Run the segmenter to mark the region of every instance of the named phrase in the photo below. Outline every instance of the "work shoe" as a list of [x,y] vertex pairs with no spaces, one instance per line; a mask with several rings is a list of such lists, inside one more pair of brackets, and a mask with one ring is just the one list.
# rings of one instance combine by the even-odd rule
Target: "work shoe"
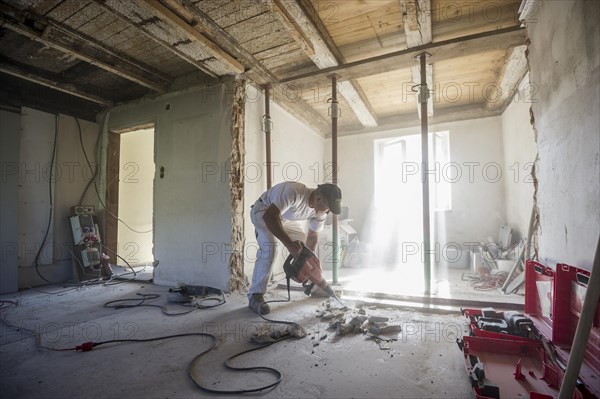
[[270,308],[268,304],[266,303],[264,299],[263,294],[252,294],[249,300],[249,307],[256,313],[260,315],[268,314],[270,312]]

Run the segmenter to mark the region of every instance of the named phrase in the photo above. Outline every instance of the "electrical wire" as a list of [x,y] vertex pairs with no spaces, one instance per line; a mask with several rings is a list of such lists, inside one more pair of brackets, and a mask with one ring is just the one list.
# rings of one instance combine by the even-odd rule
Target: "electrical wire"
[[[136,298],[122,299],[110,301],[104,304],[104,307],[115,309],[122,309],[138,307],[155,307],[160,309],[166,316],[178,316],[188,314],[198,309],[207,309],[216,307],[225,304],[226,302],[224,294],[221,292],[220,297],[206,297],[200,300],[200,302],[195,304],[185,304],[179,303],[179,305],[186,307],[191,307],[192,309],[184,312],[170,313],[165,306],[154,304],[144,303],[148,300],[152,300],[161,296],[158,294],[146,294],[136,293],[141,298]],[[218,301],[218,304],[204,305],[202,303],[207,301]]]
[[[116,215],[112,213],[103,201],[100,195],[96,182],[96,178],[99,170],[98,165],[95,169],[96,171],[90,181],[92,182],[98,199],[100,203],[107,213],[112,216],[118,221],[125,225],[126,227],[132,231],[140,234],[144,234],[149,233],[153,231],[152,229],[145,231],[141,231],[134,229]],[[75,118],[78,126],[80,142],[82,150],[90,171],[92,170],[92,166],[90,162],[84,147],[83,142],[82,133],[82,129],[78,119]]]
[[49,194],[49,205],[48,221],[44,237],[40,246],[36,254],[34,262],[34,267],[38,276],[46,282],[50,284],[55,284],[40,273],[39,266],[39,259],[42,251],[46,243],[49,233],[50,227],[52,223],[53,209],[53,197],[52,188],[54,167],[56,155],[56,151],[58,131],[59,124],[58,119],[58,114],[55,117],[55,126],[54,139],[51,162],[50,165],[50,175],[48,179],[49,187],[48,186]]
[[109,252],[113,254],[117,257],[124,261],[125,263],[131,270],[135,277],[136,275],[137,277],[137,273],[129,263],[126,259],[121,256],[116,252],[111,249],[107,246],[101,243],[100,244],[101,246]]
[[[83,205],[83,200],[92,183],[96,178],[99,172],[98,163],[96,165],[93,176],[88,182],[81,196],[79,201],[79,205]],[[77,118],[75,118],[78,124],[79,132],[80,144],[87,161],[87,156],[83,142],[82,135],[82,131],[81,127]],[[96,152],[98,152],[99,145],[102,134],[99,133],[95,144]],[[88,164],[91,169],[91,166],[88,160]]]
[[[272,389],[281,383],[283,376],[281,372],[275,368],[264,366],[236,367],[230,363],[233,359],[237,358],[245,354],[265,348],[275,343],[291,338],[290,334],[272,342],[242,351],[226,359],[224,364],[227,369],[237,372],[261,372],[271,374],[275,377],[275,381],[265,385],[253,388],[228,390],[211,388],[206,384],[203,383],[195,371],[202,357],[207,353],[216,347],[217,338],[213,335],[208,333],[195,333],[195,335],[200,335],[212,338],[212,345],[200,353],[190,362],[188,369],[188,375],[197,387],[207,392],[217,394],[244,394],[261,392]],[[185,312],[175,314],[166,312],[163,306],[152,304],[145,304],[146,300],[158,298],[161,295],[155,294],[138,294],[141,298],[115,300],[107,302],[104,306],[109,308],[118,309],[147,306],[160,308],[163,313],[169,316],[177,316],[190,313],[195,309]],[[75,348],[78,350],[90,350],[94,347],[103,344],[113,342],[141,342],[178,337],[176,336],[169,336],[143,340],[119,340],[107,341],[100,343],[87,344],[87,346],[81,345]],[[196,305],[190,305],[196,308],[211,308],[225,304],[225,298],[223,293],[221,292],[222,299],[218,304],[209,306],[202,306],[201,303]],[[261,315],[262,318],[273,323],[281,323],[299,326],[297,323],[273,320],[268,319]],[[280,302],[290,302],[290,292],[288,291],[288,300],[272,300],[267,303]],[[219,300],[219,298],[206,298],[203,300]],[[138,303],[129,304],[129,302],[135,301]],[[185,333],[179,336],[187,336]]]

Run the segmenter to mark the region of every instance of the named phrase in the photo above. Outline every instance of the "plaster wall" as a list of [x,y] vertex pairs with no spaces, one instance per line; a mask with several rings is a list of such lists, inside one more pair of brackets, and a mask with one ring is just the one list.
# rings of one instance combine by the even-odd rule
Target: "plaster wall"
[[0,110],[0,162],[2,169],[0,184],[0,196],[1,200],[0,215],[0,241],[1,247],[0,270],[0,294],[18,291],[18,225],[19,221],[17,209],[19,202],[18,188],[19,184],[19,163],[21,118],[19,114]]
[[[7,185],[2,187],[2,257],[17,263],[6,273],[2,270],[0,278],[15,289],[15,274],[18,279],[18,288],[45,284],[49,281],[60,282],[74,279],[70,252],[73,239],[67,220],[71,213],[71,207],[81,203],[97,205],[97,198],[93,186],[85,191],[97,163],[96,152],[99,127],[96,123],[80,120],[64,115],[55,115],[24,107],[19,114],[11,114],[9,121],[3,112],[3,139],[3,182],[5,176]],[[5,140],[4,133],[11,135],[11,140]],[[5,150],[9,155],[5,164]],[[38,267],[36,271],[36,256]],[[85,156],[82,147],[86,150]]]
[[[457,164],[460,174],[450,176],[452,197],[452,211],[435,212],[434,222],[435,240],[442,248],[449,243],[468,246],[489,236],[497,239],[499,229],[505,222],[505,190],[503,180],[503,168],[502,131],[500,117],[480,119],[448,123],[431,126],[430,131],[449,131],[450,161]],[[356,229],[362,242],[370,242],[375,233],[373,198],[375,186],[374,177],[374,140],[408,135],[421,134],[418,127],[353,136],[343,136],[338,138],[339,184],[344,194],[343,204],[349,207],[349,217],[354,220],[350,223]],[[327,140],[328,152],[331,147],[331,140]],[[401,184],[400,170],[397,183]]]
[[533,109],[538,140],[539,163],[537,203],[540,214],[540,227],[538,231],[539,255],[540,261],[552,267],[561,262],[586,269],[591,269],[600,231],[600,171],[599,158],[600,146],[599,119],[600,99],[600,26],[597,22],[600,18],[600,3],[595,1],[537,1],[535,16],[527,20],[527,28],[530,41],[529,49],[530,79],[537,89]]
[[[326,180],[328,171],[324,170],[324,155],[325,139],[313,130],[295,118],[275,103],[271,102],[269,107],[273,124],[271,133],[272,185],[288,180],[297,181],[311,187],[315,187]],[[245,246],[244,263],[245,274],[250,281],[253,272],[257,246],[255,238],[254,229],[249,216],[250,207],[267,188],[265,144],[265,135],[263,131],[263,116],[265,112],[264,95],[253,86],[248,85],[247,90],[245,148],[246,146],[244,177],[245,227],[246,242]],[[274,265],[274,273],[281,273],[285,256],[281,250]]]
[[520,84],[517,92],[502,116],[502,143],[504,150],[504,166],[505,176],[504,183],[505,187],[506,219],[507,225],[512,227],[513,243],[522,238],[527,238],[532,207],[534,191],[533,178],[531,174],[537,153],[537,149],[533,127],[530,122],[531,92],[531,85],[529,81],[529,74],[527,74]]
[[113,131],[151,123],[155,124],[154,162],[156,167],[154,186],[153,255],[158,264],[154,271],[154,282],[160,285],[176,286],[183,283],[193,285],[204,285],[228,290],[230,245],[232,230],[230,201],[231,195],[228,174],[230,170],[231,136],[231,118],[233,95],[226,83],[170,94],[153,99],[125,105],[112,110],[108,117],[107,129]]

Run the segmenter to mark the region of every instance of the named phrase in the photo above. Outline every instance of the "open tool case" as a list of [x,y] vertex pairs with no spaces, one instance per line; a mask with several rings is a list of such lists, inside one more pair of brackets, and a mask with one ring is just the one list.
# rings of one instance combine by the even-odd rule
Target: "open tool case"
[[[524,312],[502,312],[490,308],[462,310],[469,323],[470,334],[457,342],[463,351],[466,367],[477,399],[498,398],[526,398],[537,399],[556,398],[559,393],[582,307],[590,275],[587,271],[563,264],[558,264],[555,270],[529,260],[526,265],[526,287]],[[584,359],[573,398],[600,398],[600,306],[597,305]]]

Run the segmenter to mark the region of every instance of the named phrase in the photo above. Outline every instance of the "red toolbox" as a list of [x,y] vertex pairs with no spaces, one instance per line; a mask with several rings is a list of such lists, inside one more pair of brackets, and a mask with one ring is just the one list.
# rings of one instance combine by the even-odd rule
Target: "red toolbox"
[[[462,310],[469,323],[470,335],[463,338],[459,343],[464,355],[466,367],[477,399],[500,398],[557,398],[583,304],[590,272],[563,264],[558,264],[555,271],[537,262],[528,261],[526,265],[525,307],[523,312],[502,312],[490,308]],[[576,389],[572,398],[600,398],[600,306],[597,306],[594,321]]]

